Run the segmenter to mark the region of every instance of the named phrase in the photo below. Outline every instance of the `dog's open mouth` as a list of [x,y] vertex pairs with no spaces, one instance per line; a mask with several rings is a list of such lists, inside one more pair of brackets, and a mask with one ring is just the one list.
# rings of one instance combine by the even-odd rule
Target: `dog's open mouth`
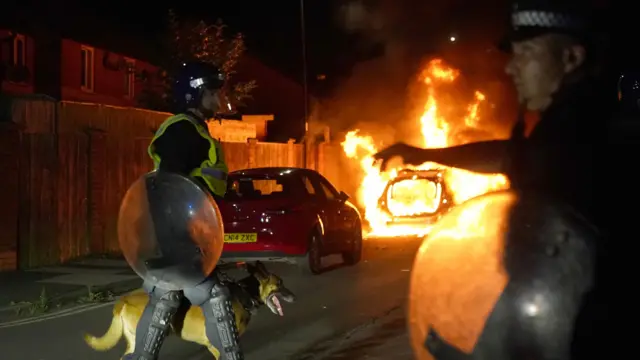
[[278,298],[276,294],[271,294],[267,299],[267,305],[272,312],[281,316],[283,316],[283,309],[279,299]]

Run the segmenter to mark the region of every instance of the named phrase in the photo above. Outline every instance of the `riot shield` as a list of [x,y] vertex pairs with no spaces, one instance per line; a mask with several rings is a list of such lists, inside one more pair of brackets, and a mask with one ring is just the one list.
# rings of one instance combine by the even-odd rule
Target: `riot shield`
[[[415,358],[421,360],[441,360],[484,359],[501,360],[519,358],[546,359],[566,359],[571,341],[573,323],[582,298],[591,286],[594,273],[595,244],[599,237],[598,232],[584,219],[567,206],[537,195],[522,195],[509,190],[486,194],[458,205],[436,223],[422,244],[414,261],[410,284],[408,322]],[[544,355],[538,355],[541,343],[550,344]],[[521,357],[513,355],[514,349],[528,355]]]
[[118,221],[118,238],[121,249],[128,263],[139,276],[152,284],[168,290],[179,290],[197,285],[201,282],[213,271],[222,253],[224,233],[221,214],[212,196],[191,179],[177,174],[155,171],[142,176],[128,190],[121,204]]

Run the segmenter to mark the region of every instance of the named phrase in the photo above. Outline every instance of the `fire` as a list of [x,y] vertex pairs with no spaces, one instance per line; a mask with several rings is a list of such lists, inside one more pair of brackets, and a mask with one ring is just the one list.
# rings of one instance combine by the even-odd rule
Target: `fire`
[[[389,181],[396,178],[400,169],[394,168],[382,173],[372,157],[379,149],[374,139],[368,135],[361,134],[359,130],[353,130],[347,134],[342,146],[346,156],[358,162],[363,172],[363,178],[355,198],[365,211],[364,215],[369,225],[368,236],[393,236],[422,235],[428,233],[429,227],[423,223],[413,224],[391,223],[393,216],[380,208],[379,202]],[[437,90],[438,86],[455,82],[459,75],[459,71],[448,66],[441,60],[437,59],[429,62],[420,77],[427,89],[427,96],[423,112],[420,118],[420,127],[424,148],[440,148],[458,145],[454,137],[459,130],[479,129],[479,112],[481,104],[487,99],[481,92],[476,91],[473,102],[467,106],[466,113],[463,119],[449,119],[443,114],[438,97]],[[453,204],[459,204],[473,197],[495,190],[508,188],[508,181],[504,175],[486,175],[453,168],[446,168],[434,163],[425,163],[415,168],[417,170],[443,169],[444,181],[452,197]],[[412,194],[426,190],[413,186],[406,186],[396,190],[401,192],[398,197],[394,195],[393,208],[390,203],[388,207],[396,216],[405,216],[425,213],[424,207],[431,205],[417,200]]]

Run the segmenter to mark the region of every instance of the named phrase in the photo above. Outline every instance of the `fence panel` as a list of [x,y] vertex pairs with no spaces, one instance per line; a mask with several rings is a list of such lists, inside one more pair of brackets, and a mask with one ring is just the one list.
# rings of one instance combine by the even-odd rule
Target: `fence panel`
[[316,160],[321,160],[323,164],[317,164],[321,169],[322,174],[339,190],[344,191],[352,197],[356,196],[357,190],[359,184],[353,180],[358,179],[360,175],[360,169],[358,164],[346,157],[340,143],[324,143],[317,146],[317,151],[323,154],[316,156]]
[[25,174],[23,178],[26,182],[25,192],[21,198],[21,206],[26,207],[29,215],[25,222],[25,236],[20,236],[20,261],[27,267],[57,264],[60,258],[60,249],[57,242],[56,195],[56,168],[57,162],[54,136],[50,134],[28,134],[23,137],[24,145],[22,151],[26,152],[27,161],[22,163]]
[[86,193],[89,202],[88,207],[89,235],[90,249],[92,253],[101,253],[105,251],[105,231],[106,227],[105,220],[105,209],[107,193],[106,184],[106,177],[107,171],[106,164],[107,150],[106,146],[107,140],[106,133],[91,131],[88,136],[89,138],[88,175],[88,188]]
[[256,167],[285,167],[289,166],[288,149],[288,144],[276,143],[261,143],[259,142],[255,148],[256,154],[255,153]]
[[2,182],[0,188],[0,199],[2,199],[2,206],[0,206],[0,271],[5,270],[14,270],[17,266],[17,252],[19,200],[19,168],[20,134],[16,128],[9,126],[0,126],[0,174],[2,174]]
[[228,166],[230,171],[233,171],[249,167],[249,147],[248,143],[233,143],[223,142],[222,146],[224,153],[225,160]]
[[55,195],[55,202],[57,222],[57,244],[59,248],[59,261],[63,262],[89,254],[90,250],[88,239],[88,209],[89,205],[87,196],[88,192],[88,156],[89,142],[86,134],[80,133],[60,135],[57,140],[58,149],[57,178],[57,183]]

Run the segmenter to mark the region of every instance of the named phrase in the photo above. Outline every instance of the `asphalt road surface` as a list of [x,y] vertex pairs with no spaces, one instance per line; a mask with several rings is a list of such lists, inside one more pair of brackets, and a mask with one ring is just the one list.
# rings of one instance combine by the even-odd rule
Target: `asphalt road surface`
[[[314,276],[303,276],[294,266],[283,264],[267,264],[269,269],[283,278],[287,287],[297,294],[298,300],[295,304],[284,303],[284,317],[278,317],[265,308],[254,317],[241,341],[248,360],[294,359],[304,350],[326,338],[349,330],[401,306],[406,298],[411,264],[419,243],[416,239],[379,239],[366,241],[363,261],[354,267],[331,266],[339,261],[327,258],[329,269],[322,274]],[[124,341],[108,352],[97,352],[89,348],[81,338],[85,332],[101,336],[106,330],[111,320],[112,304],[102,304],[66,314],[54,315],[17,326],[0,327],[1,360],[118,360],[124,351]],[[198,345],[185,342],[171,335],[164,343],[160,359],[202,360],[213,358]]]

